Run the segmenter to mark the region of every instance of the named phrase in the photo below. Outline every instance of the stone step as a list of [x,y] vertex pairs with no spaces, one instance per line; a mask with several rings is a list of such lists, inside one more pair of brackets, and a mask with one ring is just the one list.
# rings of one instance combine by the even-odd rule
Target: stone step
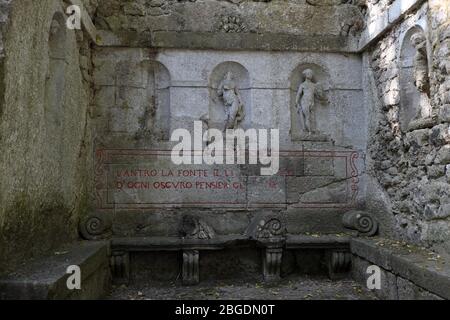
[[370,265],[375,265],[381,268],[381,288],[378,293],[382,299],[450,299],[450,257],[444,253],[439,254],[426,249],[417,247],[397,241],[380,238],[369,239],[363,238],[353,238],[350,242],[350,248],[353,255],[353,266],[355,277],[361,280],[367,279],[368,275],[365,269]]
[[[108,256],[109,246],[108,242],[98,241],[80,241],[72,244],[49,256],[32,261],[28,264],[24,265],[17,270],[8,274],[0,279],[0,299],[97,299],[107,294],[109,290],[110,280],[109,257]],[[67,268],[72,265],[79,266],[81,273],[81,289],[69,290],[67,286],[67,280],[74,272],[67,273]]]

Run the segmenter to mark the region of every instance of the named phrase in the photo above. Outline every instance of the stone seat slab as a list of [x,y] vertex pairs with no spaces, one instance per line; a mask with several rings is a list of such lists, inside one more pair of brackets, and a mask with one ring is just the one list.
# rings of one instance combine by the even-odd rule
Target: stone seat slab
[[[102,241],[80,241],[62,248],[50,256],[46,256],[24,265],[17,270],[9,273],[0,279],[0,299],[95,299],[100,297],[105,293],[109,282],[109,273],[108,242]],[[66,283],[68,278],[71,274],[67,273],[67,267],[71,265],[75,265],[80,267],[81,273],[81,290],[69,290]]]
[[224,236],[218,236],[212,239],[191,239],[175,237],[119,237],[111,239],[111,246],[112,250],[123,251],[175,251],[187,249],[192,250],[218,250],[237,245],[248,240],[248,237],[241,235],[228,235]]
[[422,248],[418,248],[411,245],[403,245],[391,240],[380,238],[367,239],[365,238],[355,238],[350,240],[350,249],[353,254],[366,260],[396,275],[406,279],[412,282],[418,286],[445,299],[450,299],[450,256],[445,254],[438,254]]
[[325,234],[323,235],[287,235],[285,243],[287,249],[349,249],[350,245],[350,236],[344,235],[329,235]]

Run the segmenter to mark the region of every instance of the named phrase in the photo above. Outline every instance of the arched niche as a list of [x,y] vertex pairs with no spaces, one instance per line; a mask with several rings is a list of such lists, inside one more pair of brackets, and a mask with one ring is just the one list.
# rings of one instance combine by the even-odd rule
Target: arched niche
[[50,152],[55,153],[55,155],[61,155],[63,146],[64,106],[64,96],[66,71],[67,29],[65,25],[65,15],[61,12],[56,12],[53,17],[48,30],[48,67],[46,76],[45,87],[44,109],[46,134],[47,145],[51,148]]
[[243,103],[243,110],[245,117],[238,125],[239,127],[248,128],[251,124],[251,107],[250,78],[248,70],[239,63],[231,61],[227,61],[216,66],[211,73],[209,80],[209,93],[210,101],[209,105],[208,126],[210,128],[224,129],[224,124],[226,121],[226,116],[224,104],[218,93],[218,88],[221,82],[230,71],[236,84]]
[[[401,130],[405,132],[413,126],[417,122],[427,118],[431,117],[431,107],[427,90],[419,90],[415,83],[416,82],[415,69],[415,63],[417,51],[413,44],[412,40],[413,36],[420,34],[427,42],[424,30],[421,26],[417,25],[411,28],[403,35],[398,63],[400,70],[399,74],[400,96],[400,103],[399,118]],[[425,49],[426,68],[428,68],[428,49]],[[428,70],[426,76],[429,77]],[[429,48],[427,44],[425,48]]]
[[146,60],[139,62],[129,59],[122,59],[113,66],[114,74],[115,106],[110,111],[110,131],[122,134],[134,139],[141,145],[149,142],[168,141],[170,136],[170,98],[171,78],[168,69],[160,62],[153,60]]
[[[290,83],[290,103],[291,123],[291,127],[290,131],[292,140],[300,140],[304,139],[303,134],[300,129],[299,121],[299,117],[296,105],[296,98],[299,87],[305,80],[304,71],[308,69],[312,70],[313,74],[312,81],[317,84],[323,92],[324,97],[327,96],[330,86],[330,79],[329,72],[322,66],[312,63],[302,63],[293,70],[289,79]],[[315,135],[316,139],[325,134],[330,134],[332,131],[328,129],[334,119],[331,108],[328,108],[328,102],[324,99],[320,99],[316,98],[314,107],[311,113],[311,121],[316,131]],[[309,138],[313,139],[314,135]]]
[[145,122],[141,123],[141,128],[150,133],[156,140],[163,141],[169,140],[170,136],[170,96],[171,78],[168,69],[161,63],[157,61],[149,61],[144,63],[145,73],[147,77],[147,84],[146,88],[147,98],[147,107],[144,111]]

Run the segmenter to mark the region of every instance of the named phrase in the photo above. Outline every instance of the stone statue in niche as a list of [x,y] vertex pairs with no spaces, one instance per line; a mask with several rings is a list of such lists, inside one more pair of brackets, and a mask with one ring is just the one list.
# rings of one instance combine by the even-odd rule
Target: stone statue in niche
[[420,31],[411,36],[411,42],[415,49],[416,49],[416,53],[414,57],[414,84],[420,92],[428,94],[429,92],[428,62],[427,53],[426,42],[426,38]]
[[417,113],[409,125],[410,130],[418,129],[430,126],[432,123],[431,105],[429,99],[430,81],[428,73],[428,63],[426,39],[422,32],[418,32],[413,34],[410,39],[411,43],[416,50],[413,63],[414,68],[413,72],[414,86],[416,87],[420,94],[419,104],[417,109]]
[[310,69],[305,69],[302,74],[305,79],[300,85],[297,92],[295,103],[297,110],[299,122],[299,126],[301,135],[311,135],[316,133],[315,123],[313,115],[313,111],[315,104],[316,99],[322,100],[326,100],[324,92],[320,84],[313,82],[314,72]]
[[244,106],[236,83],[233,78],[233,74],[228,71],[224,78],[220,83],[217,90],[217,94],[222,100],[224,104],[225,108],[226,120],[225,119],[224,131],[227,129],[235,129],[239,123],[244,119],[245,115],[243,110]]

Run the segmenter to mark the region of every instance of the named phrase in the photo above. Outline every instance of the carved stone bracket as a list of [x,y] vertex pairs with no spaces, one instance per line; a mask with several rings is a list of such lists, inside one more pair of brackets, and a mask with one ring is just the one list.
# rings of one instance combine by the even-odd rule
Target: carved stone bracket
[[107,217],[105,215],[101,214],[94,213],[94,214],[89,215],[82,219],[79,224],[79,231],[82,237],[87,240],[100,240],[105,239],[110,237],[112,233],[111,230],[111,220]]
[[341,278],[350,270],[351,262],[351,254],[347,251],[327,251],[327,267],[329,276],[332,280]]
[[357,230],[359,234],[366,236],[374,236],[378,231],[378,221],[372,217],[370,213],[362,211],[350,211],[345,213],[342,219],[342,222],[345,227],[350,229]]
[[265,281],[276,281],[280,279],[281,273],[281,265],[283,249],[282,247],[266,247],[263,258],[263,275]]
[[183,253],[182,276],[182,283],[185,285],[194,285],[199,283],[199,250],[184,250]]
[[120,251],[116,251],[112,253],[110,260],[111,271],[114,284],[119,284],[119,285],[123,284],[128,285],[130,278],[130,260],[128,252]]

